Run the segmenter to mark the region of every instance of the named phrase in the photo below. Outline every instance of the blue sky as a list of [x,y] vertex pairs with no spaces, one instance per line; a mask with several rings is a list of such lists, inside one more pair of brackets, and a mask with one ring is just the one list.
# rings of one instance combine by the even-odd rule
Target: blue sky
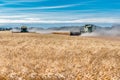
[[120,23],[120,0],[15,0],[0,0],[0,23],[118,23],[116,24]]

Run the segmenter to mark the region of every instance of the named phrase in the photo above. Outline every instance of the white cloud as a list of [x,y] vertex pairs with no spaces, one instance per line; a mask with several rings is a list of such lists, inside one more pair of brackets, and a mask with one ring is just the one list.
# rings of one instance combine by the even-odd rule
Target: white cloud
[[[54,9],[65,8],[77,6],[82,4],[66,4],[68,5],[64,5],[52,6],[47,6],[35,7],[22,8],[12,8],[2,9],[1,13],[3,11],[14,11],[25,10],[29,10],[42,9],[42,10],[49,9]],[[4,4],[0,4],[0,6],[6,5],[8,3]],[[9,2],[8,4],[10,4]]]
[[0,23],[120,23],[120,19],[110,18],[90,18],[86,19],[72,20],[64,20],[66,21],[58,20],[42,20],[38,18],[24,18],[26,19],[21,19],[17,20],[16,18],[16,20],[6,19],[0,19]]
[[42,7],[30,8],[31,9],[51,9],[64,8],[71,7],[81,5],[79,4],[69,4],[67,5],[54,6],[50,6]]
[[[29,7],[19,8],[21,7],[17,8],[8,8],[3,11],[7,10],[11,11],[10,10],[16,11],[17,9],[18,11],[21,10],[31,10],[35,9],[33,10],[38,9],[53,9],[66,8],[77,6],[84,5],[86,5],[92,2],[96,2],[94,1],[88,1],[86,2],[87,1],[84,2],[73,4],[60,5],[52,6],[48,6],[34,7]],[[0,6],[4,7],[6,5],[12,4],[12,5],[16,4],[20,4],[22,2],[38,2],[49,1],[47,0],[18,0],[14,1],[8,0],[3,2],[6,2],[1,4],[0,5]],[[23,5],[23,4],[22,3],[22,5]]]
[[24,15],[19,15],[21,16],[17,15],[12,16],[6,15],[8,16],[3,15],[5,16],[0,16],[1,19],[8,18],[9,19],[14,18],[18,19],[16,18],[27,17]]
[[[89,1],[89,2],[85,2],[76,4],[68,4],[64,5],[48,6],[35,7],[15,8],[6,8],[2,7],[0,12],[2,13],[2,15],[0,14],[0,23],[32,23],[30,22],[37,23],[86,23],[84,22],[89,23],[120,23],[119,15],[120,9],[117,9],[118,14],[117,12],[116,14],[115,12],[116,10],[114,9],[110,12],[111,10],[110,10],[106,13],[105,13],[100,10],[95,9],[91,10],[93,9],[87,10],[66,10],[66,11],[64,10],[61,12],[57,10],[56,12],[51,12],[53,11],[49,12],[49,10],[47,13],[47,9],[58,9],[71,7],[78,6],[80,7],[80,5],[85,5],[89,3],[90,2],[94,2],[95,1]],[[15,1],[8,0],[4,1],[7,3],[3,4],[0,4],[0,6],[2,6],[10,4],[18,4],[22,2],[30,2],[43,1],[45,0],[17,0]],[[36,10],[39,9],[38,12],[38,13],[33,11],[32,13],[32,10],[38,11]],[[30,13],[26,11],[31,11],[31,13]],[[44,12],[41,11],[44,10]],[[115,10],[115,11],[114,11],[113,10]],[[100,11],[102,12],[99,12]]]
[[79,23],[80,22],[84,22],[97,23],[120,23],[120,19],[116,18],[111,18],[105,17],[107,18],[90,18],[86,19],[88,18],[79,20],[74,20],[73,22]]
[[19,4],[23,2],[25,3],[26,2],[39,2],[48,1],[46,0],[4,0],[3,2],[5,3],[1,3],[0,6],[2,7],[6,5],[10,5],[13,4],[11,5],[18,4]]

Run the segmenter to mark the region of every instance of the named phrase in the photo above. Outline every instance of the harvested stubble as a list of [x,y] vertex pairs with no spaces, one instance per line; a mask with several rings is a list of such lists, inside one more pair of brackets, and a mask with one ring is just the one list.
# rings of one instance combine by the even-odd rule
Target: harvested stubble
[[52,34],[56,34],[65,35],[70,35],[70,32],[52,32]]
[[120,78],[120,41],[118,40],[101,39],[97,38],[78,37],[72,37],[64,35],[60,35],[48,34],[47,35],[31,33],[18,33],[4,32],[0,32],[0,79],[3,80],[119,80]]

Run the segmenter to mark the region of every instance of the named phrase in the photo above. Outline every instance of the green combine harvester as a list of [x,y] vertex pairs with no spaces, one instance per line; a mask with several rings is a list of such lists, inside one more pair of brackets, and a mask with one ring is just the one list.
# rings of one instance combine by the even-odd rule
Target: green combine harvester
[[14,33],[28,33],[29,32],[27,26],[21,26],[19,29],[18,27],[11,30],[13,34]]
[[87,24],[81,27],[83,28],[81,29],[80,30],[76,32],[77,31],[71,31],[70,34],[72,36],[78,36],[85,33],[91,33],[96,30],[96,26],[95,26],[91,24]]
[[28,32],[27,26],[22,26],[21,28],[21,32]]

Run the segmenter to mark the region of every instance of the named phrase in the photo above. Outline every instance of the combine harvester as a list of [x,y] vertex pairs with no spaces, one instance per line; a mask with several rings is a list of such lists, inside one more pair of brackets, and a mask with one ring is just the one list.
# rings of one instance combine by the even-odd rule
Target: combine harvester
[[91,24],[86,24],[85,26],[81,26],[83,27],[78,31],[70,31],[70,35],[73,36],[78,36],[85,33],[91,33],[96,30],[96,26],[95,26]]
[[13,34],[14,33],[29,33],[33,31],[31,31],[26,27],[28,26],[21,26],[23,27],[19,28],[18,27],[11,30]]
[[18,28],[20,27],[14,28],[11,30],[13,34],[14,33],[33,33],[46,34],[58,34],[65,35],[69,35],[70,32],[66,31],[68,32],[64,31],[60,31],[54,30],[49,30],[45,29],[47,30],[43,29],[35,28],[31,27],[33,28],[29,28],[26,26],[21,26],[23,27]]

